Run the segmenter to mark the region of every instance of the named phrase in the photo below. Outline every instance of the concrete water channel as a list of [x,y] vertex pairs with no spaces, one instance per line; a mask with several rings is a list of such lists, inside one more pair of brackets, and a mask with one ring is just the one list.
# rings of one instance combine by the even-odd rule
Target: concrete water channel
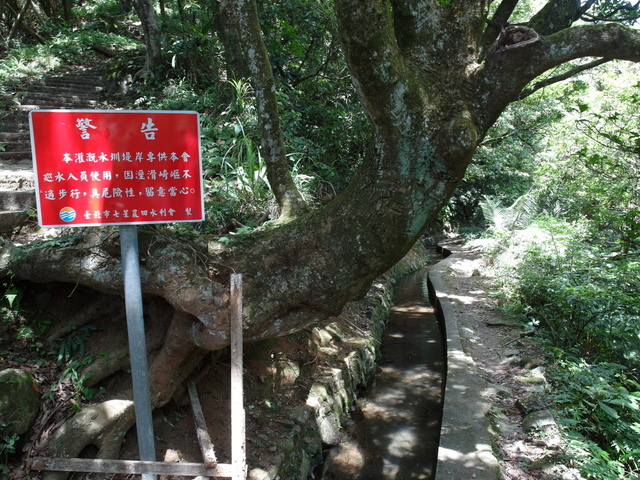
[[401,279],[395,287],[394,301],[381,346],[382,356],[373,382],[358,402],[352,414],[346,438],[328,455],[323,480],[391,480],[429,480],[434,478],[439,446],[446,355],[441,332],[433,307],[428,303],[427,276],[430,266]]

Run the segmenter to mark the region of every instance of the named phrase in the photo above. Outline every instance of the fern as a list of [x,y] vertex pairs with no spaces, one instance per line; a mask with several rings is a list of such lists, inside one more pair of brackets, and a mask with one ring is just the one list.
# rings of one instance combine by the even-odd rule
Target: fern
[[505,233],[514,231],[514,230],[527,228],[533,221],[539,210],[537,201],[530,192],[516,199],[510,207],[503,207],[500,201],[488,196],[484,196],[484,200],[480,202],[481,208],[489,229],[497,233]]

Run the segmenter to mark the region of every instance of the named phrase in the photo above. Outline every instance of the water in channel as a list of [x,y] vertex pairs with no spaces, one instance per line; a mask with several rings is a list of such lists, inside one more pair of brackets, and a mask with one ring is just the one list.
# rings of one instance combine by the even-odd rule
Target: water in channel
[[381,347],[382,355],[374,381],[357,405],[352,417],[353,423],[347,428],[348,436],[340,445],[332,449],[327,458],[323,480],[407,480],[411,479],[428,480],[434,478],[441,423],[445,352],[436,316],[423,291],[428,271],[428,267],[400,280],[395,289],[394,301]]

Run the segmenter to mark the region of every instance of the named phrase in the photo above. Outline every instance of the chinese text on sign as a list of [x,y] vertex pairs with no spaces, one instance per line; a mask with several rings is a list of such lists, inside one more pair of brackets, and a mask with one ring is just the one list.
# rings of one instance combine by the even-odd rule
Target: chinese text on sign
[[38,211],[40,225],[51,227],[72,226],[113,225],[200,221],[204,219],[200,148],[199,118],[196,112],[65,110],[37,110],[31,112],[30,119]]

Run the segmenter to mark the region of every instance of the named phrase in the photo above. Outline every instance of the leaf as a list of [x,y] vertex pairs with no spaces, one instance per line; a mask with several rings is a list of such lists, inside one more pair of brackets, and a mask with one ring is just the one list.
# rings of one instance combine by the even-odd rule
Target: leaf
[[597,401],[601,409],[610,416],[615,419],[619,419],[619,415],[616,411],[616,410],[610,407],[601,401]]
[[18,308],[19,306],[20,301],[22,297],[23,293],[21,290],[15,289],[10,289],[5,292],[5,297],[8,301],[11,309],[12,308],[13,309],[15,303],[15,308]]

